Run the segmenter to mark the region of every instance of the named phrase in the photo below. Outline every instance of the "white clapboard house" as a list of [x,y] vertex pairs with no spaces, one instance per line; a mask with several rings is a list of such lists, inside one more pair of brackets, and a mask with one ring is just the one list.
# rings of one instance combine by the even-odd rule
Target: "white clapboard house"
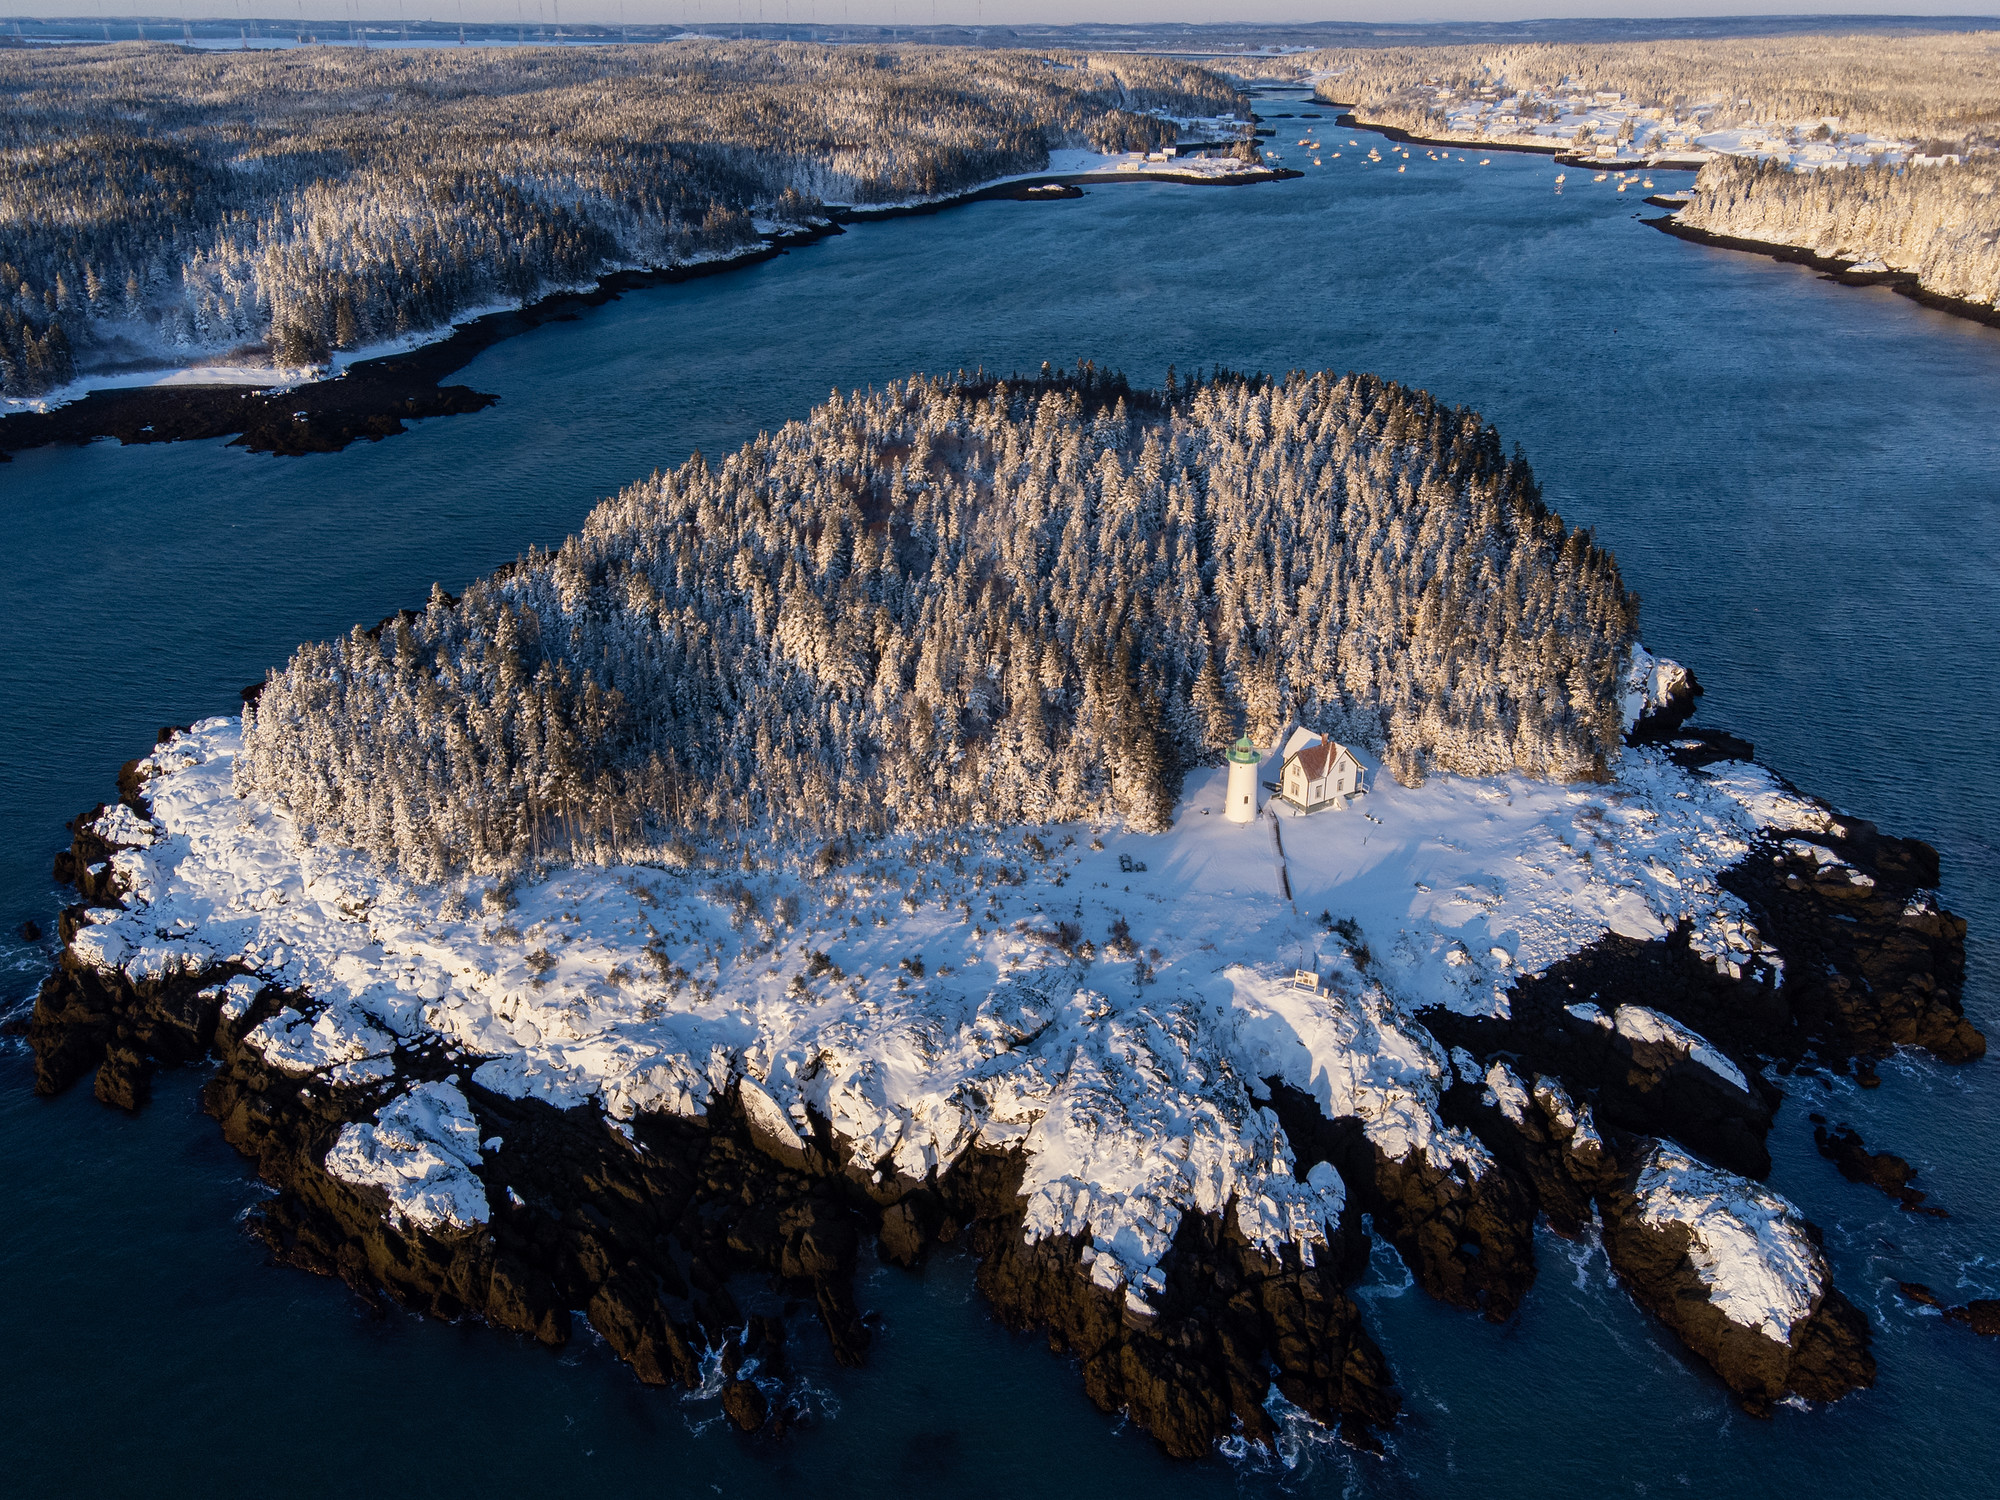
[[1282,762],[1277,795],[1303,813],[1330,806],[1343,806],[1348,798],[1363,791],[1364,768],[1354,754],[1346,747],[1301,727],[1288,740]]

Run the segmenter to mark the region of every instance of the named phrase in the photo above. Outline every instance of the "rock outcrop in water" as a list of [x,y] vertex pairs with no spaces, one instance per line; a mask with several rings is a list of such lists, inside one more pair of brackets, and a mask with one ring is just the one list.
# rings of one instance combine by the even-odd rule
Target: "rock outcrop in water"
[[[437,1080],[463,1095],[487,1147],[480,1179],[491,1216],[482,1224],[416,1223],[385,1209],[383,1194],[330,1175],[324,1161],[344,1132],[373,1115],[389,1091],[379,1084],[336,1086],[270,1066],[244,1037],[300,995],[214,970],[138,982],[68,962],[45,982],[33,1022],[40,1092],[55,1093],[95,1066],[100,1100],[136,1109],[151,1067],[213,1053],[221,1064],[201,1096],[227,1138],[278,1192],[252,1220],[278,1262],[341,1278],[358,1292],[445,1319],[470,1315],[553,1346],[569,1339],[574,1308],[645,1384],[697,1387],[719,1359],[725,1411],[740,1428],[780,1430],[796,1417],[781,1384],[783,1323],[739,1306],[726,1285],[732,1276],[766,1276],[792,1304],[813,1308],[839,1362],[859,1365],[871,1339],[852,1286],[867,1235],[885,1259],[913,1267],[935,1245],[964,1241],[982,1258],[977,1283],[1006,1323],[1048,1330],[1051,1345],[1079,1359],[1085,1392],[1106,1412],[1127,1411],[1177,1457],[1200,1457],[1233,1431],[1269,1440],[1268,1387],[1363,1446],[1398,1410],[1389,1371],[1344,1289],[1366,1257],[1355,1222],[1317,1263],[1259,1252],[1223,1216],[1190,1216],[1166,1259],[1169,1292],[1145,1317],[1077,1271],[1079,1245],[1068,1238],[1025,1241],[1019,1153],[975,1152],[934,1183],[874,1196],[829,1164],[829,1154],[765,1151],[739,1098],[723,1100],[701,1124],[643,1115],[624,1139],[591,1111],[562,1110],[481,1090],[443,1046],[395,1053],[399,1080]],[[105,852],[80,833],[81,856]],[[762,1379],[737,1378],[749,1358]]]
[[[1931,850],[1840,818],[1810,843],[1775,839],[1728,871],[1784,965],[1720,966],[1692,951],[1685,930],[1648,942],[1613,936],[1512,986],[1507,1018],[1425,1013],[1453,1061],[1440,1109],[1491,1151],[1490,1166],[1469,1171],[1396,1156],[1279,1078],[1265,1084],[1303,1176],[1330,1162],[1349,1190],[1339,1227],[1312,1257],[1253,1246],[1228,1214],[1188,1213],[1160,1265],[1163,1289],[1141,1304],[1089,1277],[1087,1241],[1025,1234],[1022,1153],[978,1148],[921,1181],[836,1167],[853,1153],[818,1116],[804,1134],[760,1121],[770,1099],[747,1085],[717,1096],[703,1120],[641,1114],[620,1128],[599,1113],[498,1094],[471,1080],[471,1060],[439,1036],[395,1048],[392,1068],[343,1079],[279,1068],[245,1038],[271,1015],[312,1002],[231,965],[136,976],[79,957],[73,941],[120,900],[119,831],[150,838],[146,792],[137,762],[121,778],[122,802],[79,819],[58,870],[84,897],[63,915],[64,959],[44,985],[31,1025],[39,1091],[54,1094],[95,1070],[95,1094],[116,1108],[141,1108],[152,1068],[219,1058],[203,1104],[276,1192],[255,1221],[276,1258],[441,1317],[472,1315],[554,1346],[569,1338],[574,1308],[645,1383],[689,1387],[720,1377],[726,1414],[742,1429],[781,1431],[800,1414],[785,1392],[782,1318],[738,1303],[730,1278],[763,1276],[790,1307],[812,1310],[841,1362],[859,1363],[870,1339],[852,1284],[864,1252],[913,1267],[936,1247],[965,1246],[980,1258],[979,1288],[1010,1326],[1041,1329],[1078,1363],[1085,1392],[1105,1411],[1126,1411],[1176,1456],[1201,1456],[1223,1437],[1270,1438],[1269,1389],[1363,1445],[1397,1413],[1392,1377],[1345,1288],[1366,1265],[1365,1212],[1433,1297],[1505,1321],[1531,1290],[1535,1217],[1574,1237],[1599,1220],[1610,1261],[1631,1291],[1759,1414],[1789,1393],[1827,1401],[1874,1379],[1865,1318],[1834,1287],[1814,1229],[1756,1182],[1770,1165],[1762,1144],[1778,1097],[1761,1066],[1842,1066],[1897,1043],[1964,1060],[1984,1044],[1958,1011],[1964,925],[1924,894],[1937,873]],[[329,1173],[329,1152],[415,1082],[460,1098],[482,1149],[461,1181],[488,1209],[483,1220],[415,1222],[372,1188]],[[1678,741],[1689,760],[1749,747],[1711,734]],[[1986,1307],[1949,1311],[1983,1330]]]

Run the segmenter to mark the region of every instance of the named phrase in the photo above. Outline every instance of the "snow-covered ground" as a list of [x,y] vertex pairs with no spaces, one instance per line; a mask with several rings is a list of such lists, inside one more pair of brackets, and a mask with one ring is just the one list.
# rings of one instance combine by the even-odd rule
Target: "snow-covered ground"
[[[450,337],[457,328],[489,314],[522,306],[518,299],[480,305],[460,311],[446,325],[332,354],[324,364],[288,366],[271,363],[267,355],[234,360],[211,351],[192,364],[174,364],[172,350],[162,350],[158,366],[144,369],[82,376],[63,386],[32,397],[0,397],[0,418],[20,413],[49,411],[97,391],[195,386],[237,386],[281,393],[308,383],[342,376],[355,364],[412,350]],[[547,295],[563,289],[551,287],[538,295]]]
[[0,396],[0,418],[21,413],[48,412],[97,391],[182,386],[241,386],[259,389],[289,389],[308,380],[323,378],[329,372],[318,366],[283,367],[265,363],[242,364],[209,362],[85,376],[32,397]]
[[[1577,89],[1457,92],[1441,84],[1419,92],[1419,103],[1444,110],[1445,128],[1415,132],[1471,147],[1515,145],[1555,147],[1630,165],[1664,157],[1694,164],[1716,155],[1739,155],[1779,161],[1795,169],[1835,168],[1909,158],[1918,148],[1913,140],[1842,130],[1839,120],[1814,116],[1711,129],[1712,104],[1697,104],[1676,118],[1670,111],[1644,106],[1624,95]],[[1337,91],[1340,74],[1314,76]]]
[[[1171,831],[1156,836],[1076,826],[895,837],[834,857],[779,857],[754,838],[639,866],[564,869],[535,882],[410,889],[351,851],[303,839],[284,811],[233,789],[240,721],[211,718],[151,755],[152,824],[117,806],[100,821],[130,892],[125,909],[99,910],[71,946],[78,959],[142,978],[234,962],[314,996],[309,1015],[285,1009],[250,1034],[273,1066],[383,1091],[375,1124],[349,1127],[327,1164],[344,1179],[384,1187],[395,1210],[426,1226],[485,1217],[460,1083],[596,1112],[623,1136],[639,1112],[699,1115],[735,1081],[761,1134],[805,1145],[810,1108],[832,1124],[858,1177],[918,1182],[978,1142],[1025,1147],[1030,1233],[1088,1233],[1093,1276],[1142,1308],[1182,1213],[1230,1206],[1253,1241],[1320,1241],[1345,1200],[1341,1180],[1324,1164],[1299,1181],[1261,1080],[1280,1075],[1335,1115],[1357,1117],[1384,1154],[1484,1172],[1486,1148],[1436,1114],[1451,1063],[1416,1017],[1425,1006],[1504,1014],[1507,985],[1612,931],[1651,938],[1684,918],[1718,967],[1776,961],[1716,879],[1763,829],[1824,832],[1828,816],[1746,762],[1686,772],[1657,749],[1629,749],[1607,785],[1445,777],[1404,789],[1369,762],[1369,790],[1343,808],[1240,825],[1222,818],[1223,770],[1192,775]],[[394,1048],[427,1033],[443,1037],[462,1072],[417,1097],[396,1087]],[[1603,1023],[1674,1043],[1719,1071],[1734,1069],[1696,1035],[1628,1006]],[[239,979],[223,998],[240,1015],[255,987]]]

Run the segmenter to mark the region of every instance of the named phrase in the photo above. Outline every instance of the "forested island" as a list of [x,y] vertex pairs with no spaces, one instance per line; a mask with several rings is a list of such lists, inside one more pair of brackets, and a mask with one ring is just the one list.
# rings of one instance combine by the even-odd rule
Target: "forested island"
[[[919,380],[859,399],[841,397],[710,468],[700,460],[602,504],[576,539],[380,632],[309,647],[264,687],[245,718],[244,785],[287,804],[302,821],[426,880],[644,853],[665,817],[676,834],[711,834],[764,824],[803,838],[1000,823],[1112,819],[1151,831],[1169,824],[1183,773],[1227,748],[1242,713],[1261,742],[1298,717],[1381,749],[1395,775],[1419,783],[1427,771],[1601,779],[1620,742],[1620,685],[1638,610],[1607,555],[1545,511],[1527,471],[1474,416],[1377,381],[1299,381],[1272,388],[1236,379],[1130,395],[1083,382]],[[1325,511],[1330,491],[1347,497],[1337,521]]]
[[[577,1315],[650,1385],[720,1383],[731,1419],[770,1436],[809,1416],[787,1371],[800,1306],[850,1364],[871,1341],[856,1267],[970,1252],[995,1314],[1072,1354],[1086,1395],[1192,1459],[1310,1417],[1369,1447],[1397,1420],[1395,1378],[1353,1293],[1379,1235],[1432,1297],[1503,1323],[1533,1294],[1535,1228],[1601,1240],[1624,1285],[1751,1411],[1837,1398],[1875,1378],[1866,1317],[1836,1286],[1816,1229],[1772,1186],[1765,1138],[1791,1072],[1866,1070],[1894,1046],[1966,1061],[1985,1049],[1961,1011],[1964,924],[1938,904],[1936,854],[1797,792],[1728,733],[1691,727],[1693,676],[1647,654],[1613,557],[1543,504],[1530,471],[1475,414],[1369,376],[1204,374],[1148,392],[1088,367],[1021,378],[923,377],[843,396],[714,464],[697,456],[606,501],[564,546],[292,657],[228,716],[173,730],[119,776],[119,800],[82,815],[56,873],[80,888],[30,1028],[43,1093],[88,1076],[107,1105],[141,1108],[154,1067],[218,1058],[203,1104],[276,1191],[254,1218],[277,1258],[441,1317],[470,1316],[560,1346]],[[1348,749],[1363,786],[1313,814],[1224,818],[1222,748],[1273,777],[1302,730]]]
[[691,41],[644,47],[202,53],[160,43],[0,52],[0,396],[36,396],[87,374],[200,364],[312,369],[334,354],[444,328],[469,311],[520,303],[627,267],[670,267],[744,252],[768,229],[817,220],[833,205],[876,205],[937,197],[1047,166],[1051,148],[1150,152],[1177,140],[1178,121],[1233,115],[1245,106],[1234,86],[1189,63],[1139,56]]

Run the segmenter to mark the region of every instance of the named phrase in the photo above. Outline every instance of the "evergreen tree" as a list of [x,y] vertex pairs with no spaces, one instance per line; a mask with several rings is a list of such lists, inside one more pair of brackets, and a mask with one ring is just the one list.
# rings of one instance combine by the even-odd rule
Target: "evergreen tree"
[[453,871],[641,856],[684,833],[758,824],[780,838],[1040,819],[1117,819],[1143,830],[1167,826],[1185,773],[1233,737],[1232,678],[1254,734],[1268,739],[1291,716],[1384,753],[1393,774],[1412,783],[1433,770],[1601,778],[1619,745],[1618,685],[1636,629],[1636,607],[1609,555],[1545,510],[1528,471],[1474,415],[1369,377],[1218,378],[1183,384],[1171,402],[1088,367],[1031,381],[919,377],[830,403],[711,467],[700,455],[605,502],[565,544],[372,629],[302,648],[247,711],[238,785],[283,800],[302,824],[434,881]]

